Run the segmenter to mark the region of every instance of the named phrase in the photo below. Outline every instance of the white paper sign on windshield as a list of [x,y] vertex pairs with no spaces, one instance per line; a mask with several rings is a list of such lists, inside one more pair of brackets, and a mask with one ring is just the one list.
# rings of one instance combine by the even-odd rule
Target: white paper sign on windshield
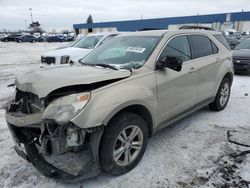
[[128,47],[126,51],[129,52],[139,53],[143,53],[146,49],[147,48],[135,47]]

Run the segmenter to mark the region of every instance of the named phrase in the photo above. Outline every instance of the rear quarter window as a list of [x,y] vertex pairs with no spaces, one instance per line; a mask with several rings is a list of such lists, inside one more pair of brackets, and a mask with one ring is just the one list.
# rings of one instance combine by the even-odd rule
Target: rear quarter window
[[214,55],[215,53],[216,55],[219,51],[218,47],[211,41],[211,43]]
[[227,41],[223,35],[221,34],[215,34],[217,35],[213,35],[216,39],[228,49],[231,50],[231,49]]

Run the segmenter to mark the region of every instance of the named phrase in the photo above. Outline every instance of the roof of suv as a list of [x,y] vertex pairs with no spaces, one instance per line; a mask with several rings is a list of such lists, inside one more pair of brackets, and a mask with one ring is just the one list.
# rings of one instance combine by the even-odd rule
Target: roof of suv
[[204,30],[190,29],[183,29],[179,30],[155,30],[141,31],[129,33],[124,34],[124,35],[135,36],[163,36],[170,33],[173,34],[185,34],[189,33],[198,34],[221,34],[221,32],[208,30]]

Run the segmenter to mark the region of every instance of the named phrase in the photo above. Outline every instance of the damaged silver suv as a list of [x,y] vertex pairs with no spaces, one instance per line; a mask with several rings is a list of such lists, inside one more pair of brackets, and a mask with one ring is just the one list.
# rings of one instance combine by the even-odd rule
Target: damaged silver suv
[[15,150],[22,157],[34,165],[40,172],[49,177],[66,180],[73,180],[91,177],[96,175],[102,170],[114,175],[121,175],[133,169],[141,159],[147,146],[148,138],[152,136],[154,132],[174,122],[207,105],[213,110],[218,111],[223,110],[228,103],[233,77],[232,53],[218,39],[221,33],[213,31],[179,30],[173,31],[162,30],[137,32],[121,35],[108,41],[80,61],[82,65],[67,67],[61,67],[30,72],[18,77],[15,82],[16,88],[15,98],[11,101],[6,110],[6,118],[10,130],[16,143]]

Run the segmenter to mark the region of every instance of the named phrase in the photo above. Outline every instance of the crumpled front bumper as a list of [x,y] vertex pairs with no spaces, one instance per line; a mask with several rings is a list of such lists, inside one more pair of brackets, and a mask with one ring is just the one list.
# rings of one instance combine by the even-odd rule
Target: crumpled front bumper
[[29,126],[40,125],[42,122],[42,116],[44,111],[43,110],[35,112],[36,113],[25,114],[20,111],[15,109],[19,109],[21,105],[20,102],[10,102],[7,107],[6,109],[5,118],[7,122],[18,127],[25,127]]
[[[89,159],[79,172],[78,174],[72,174],[62,170],[54,166],[46,161],[39,153],[34,143],[30,144],[24,144],[25,150],[27,152],[25,152],[19,148],[21,147],[15,146],[14,148],[18,155],[29,162],[41,173],[47,177],[52,178],[53,178],[67,182],[72,182],[84,180],[98,175],[101,171],[97,163],[93,157]],[[84,155],[83,158],[84,160]]]
[[18,127],[25,127],[34,125],[38,125],[42,123],[41,118],[43,113],[41,112],[30,114],[17,113],[9,112],[6,111],[5,117],[7,122]]
[[100,167],[98,156],[98,150],[101,137],[103,132],[103,127],[94,132],[89,135],[90,137],[88,145],[89,145],[89,149],[86,152],[86,157],[87,161],[85,161],[84,155],[83,157],[84,164],[78,174],[72,174],[65,171],[54,166],[45,159],[42,154],[40,154],[36,145],[37,143],[31,139],[30,134],[33,129],[40,130],[39,126],[42,122],[41,117],[43,112],[41,112],[30,114],[24,114],[20,112],[10,112],[9,110],[11,105],[16,105],[14,104],[10,104],[6,111],[6,119],[9,129],[14,140],[16,144],[14,148],[18,155],[29,162],[40,172],[45,176],[61,180],[70,182],[75,181],[86,179],[97,175],[101,172]]

